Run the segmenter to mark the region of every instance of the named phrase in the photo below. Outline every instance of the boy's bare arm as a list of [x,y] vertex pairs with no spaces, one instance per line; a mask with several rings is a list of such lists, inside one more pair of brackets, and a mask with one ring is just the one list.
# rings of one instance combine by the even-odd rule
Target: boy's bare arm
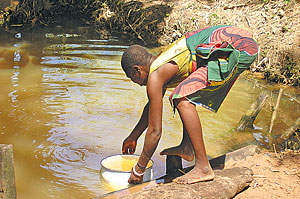
[[[148,102],[144,107],[143,112],[140,119],[128,137],[123,141],[122,152],[124,154],[133,154],[135,151],[136,147],[136,143],[138,139],[148,126],[149,105],[149,100]],[[166,89],[163,89],[162,97],[163,97],[166,91]]]
[[[145,166],[151,158],[153,154],[156,149],[161,136],[162,130],[162,110],[163,104],[162,93],[164,84],[167,82],[177,73],[178,69],[177,65],[173,63],[168,63],[154,71],[148,78],[147,88],[147,92],[149,100],[149,110],[148,127],[145,138],[144,145],[141,155],[138,161],[139,165]],[[132,172],[128,182],[132,184],[142,183],[143,179],[143,175],[138,176]],[[141,167],[136,168],[138,173],[145,172]]]
[[[149,100],[146,105],[144,107],[143,112],[140,119],[133,130],[132,131],[130,135],[131,138],[137,140],[140,136],[145,130],[148,126],[149,107]],[[166,89],[163,89],[162,93],[162,97],[164,96]]]
[[147,92],[149,100],[149,109],[148,128],[146,133],[144,145],[142,153],[139,162],[142,165],[146,165],[151,158],[157,146],[161,136],[162,130],[162,120],[163,98],[163,88],[164,84],[170,80],[174,76],[178,70],[177,64],[172,63],[168,63],[158,69],[149,76],[147,86]]

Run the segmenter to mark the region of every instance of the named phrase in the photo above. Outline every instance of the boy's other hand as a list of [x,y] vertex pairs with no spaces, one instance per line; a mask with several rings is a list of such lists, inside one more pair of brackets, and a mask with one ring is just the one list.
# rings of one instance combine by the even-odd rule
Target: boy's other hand
[[136,147],[137,142],[134,138],[133,140],[130,136],[128,137],[123,141],[122,152],[124,154],[134,154]]
[[130,177],[128,181],[129,184],[139,184],[143,183],[143,175],[141,176],[134,175],[134,174],[132,169]]

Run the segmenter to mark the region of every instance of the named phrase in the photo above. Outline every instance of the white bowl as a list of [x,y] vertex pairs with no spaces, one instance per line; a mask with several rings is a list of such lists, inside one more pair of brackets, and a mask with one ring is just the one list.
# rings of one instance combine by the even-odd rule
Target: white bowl
[[[116,189],[114,190],[125,188],[129,186],[128,180],[130,176],[132,168],[139,158],[139,155],[114,155],[105,158],[101,160],[100,164],[101,164],[100,174],[101,178],[111,189]],[[145,173],[143,177],[143,182],[146,182],[151,180],[153,175],[153,162],[154,161],[150,160],[145,171]]]

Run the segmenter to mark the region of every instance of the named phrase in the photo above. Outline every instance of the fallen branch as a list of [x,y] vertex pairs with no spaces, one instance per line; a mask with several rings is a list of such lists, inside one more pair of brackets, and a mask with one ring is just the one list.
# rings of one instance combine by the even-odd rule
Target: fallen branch
[[268,57],[266,57],[262,59],[256,66],[252,68],[252,72],[253,72],[257,69],[261,69],[262,71],[263,68],[259,66],[268,61]]
[[224,6],[224,10],[228,9],[232,9],[240,7],[244,7],[248,5],[246,4],[237,4],[239,5],[235,5],[227,6],[228,5]]
[[253,129],[253,124],[258,114],[264,105],[268,96],[264,93],[261,93],[257,99],[250,107],[245,114],[241,119],[239,122],[237,129],[237,130],[242,131],[243,131],[246,129]]
[[281,144],[286,140],[298,129],[300,129],[300,117],[299,117],[290,128],[285,131],[280,137],[280,141],[276,142],[279,144]]
[[254,178],[266,178],[266,176],[260,175],[253,175]]
[[285,96],[289,97],[291,101],[294,101],[298,103],[299,105],[300,103],[300,101],[297,100],[296,97],[292,97],[291,95],[284,93]]
[[138,32],[136,32],[136,31],[128,21],[125,21],[129,24],[128,25],[137,36],[139,39],[143,41],[146,46],[146,43],[143,38],[142,38]]
[[270,126],[268,135],[269,137],[269,145],[271,149],[273,142],[273,140],[272,130],[274,123],[274,122],[276,118],[277,111],[279,107],[279,105],[283,91],[282,87],[279,92],[279,93],[276,104],[275,108],[272,115]]
[[251,25],[249,20],[247,16],[245,16],[246,21],[249,27],[250,29],[251,27]]

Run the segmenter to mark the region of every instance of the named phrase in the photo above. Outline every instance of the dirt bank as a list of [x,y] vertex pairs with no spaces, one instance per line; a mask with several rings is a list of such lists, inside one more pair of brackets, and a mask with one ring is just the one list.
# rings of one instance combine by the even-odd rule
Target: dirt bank
[[254,180],[251,185],[251,186],[235,196],[236,199],[255,198],[276,198],[287,199],[294,198],[292,199],[300,198],[299,194],[300,192],[300,170],[299,166],[300,162],[300,152],[288,151],[280,153],[276,153],[264,151],[253,156],[247,157],[246,159],[237,161],[229,161],[225,168],[240,167],[244,166],[249,168],[253,170],[254,176]]

